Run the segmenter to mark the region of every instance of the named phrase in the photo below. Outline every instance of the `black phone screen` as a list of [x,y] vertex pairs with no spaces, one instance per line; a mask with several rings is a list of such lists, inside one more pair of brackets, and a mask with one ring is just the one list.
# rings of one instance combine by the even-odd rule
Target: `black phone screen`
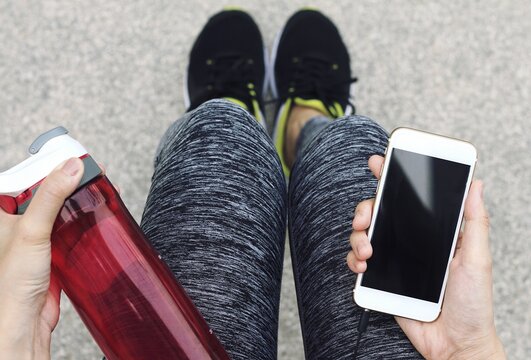
[[366,287],[437,303],[442,289],[445,274],[470,169],[468,165],[398,149],[392,149],[390,161],[371,241],[373,248],[373,256],[368,260],[366,272],[360,284]]

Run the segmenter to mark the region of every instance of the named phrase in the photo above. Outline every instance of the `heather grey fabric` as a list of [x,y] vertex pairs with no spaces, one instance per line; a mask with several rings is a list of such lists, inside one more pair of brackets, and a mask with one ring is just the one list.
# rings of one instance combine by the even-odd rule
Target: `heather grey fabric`
[[[185,288],[233,359],[275,359],[277,355],[278,314],[286,220],[286,188],[280,164],[273,145],[265,131],[249,113],[233,103],[222,100],[213,100],[202,105],[173,124],[161,140],[155,162],[155,171],[142,222],[143,230]],[[374,195],[376,181],[368,171],[367,160],[370,155],[383,152],[388,137],[383,129],[367,118],[354,116],[334,121],[320,117],[311,120],[303,130],[299,143],[298,160],[293,170],[290,188],[290,241],[306,355],[310,359],[351,359],[354,352],[359,311],[351,300],[355,276],[346,266],[345,258],[349,248],[348,240],[353,210],[358,202]],[[361,343],[359,358],[414,358],[418,355],[392,318],[384,315],[373,315],[369,330]]]
[[163,137],[155,162],[155,170],[141,226],[147,236],[177,277],[233,359],[276,359],[279,306],[286,222],[286,187],[279,160],[274,147],[265,131],[247,111],[225,100],[213,100],[205,103],[173,124]]
[[[347,268],[346,255],[350,249],[349,240],[354,209],[360,201],[374,197],[377,183],[367,164],[370,155],[383,154],[387,143],[386,131],[370,119],[360,116],[350,116],[332,121],[323,117],[314,118],[303,128],[299,142],[298,158],[292,170],[289,192],[289,233],[291,254],[306,359],[352,359],[357,337],[357,326],[362,310],[354,304],[352,291],[357,276]],[[392,316],[372,312],[367,332],[362,335],[357,359],[423,359],[413,347]]]

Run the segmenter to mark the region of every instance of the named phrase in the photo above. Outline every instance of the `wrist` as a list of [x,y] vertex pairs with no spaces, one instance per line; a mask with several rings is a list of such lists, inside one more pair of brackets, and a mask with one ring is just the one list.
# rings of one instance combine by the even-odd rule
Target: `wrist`
[[0,353],[2,354],[3,358],[8,359],[33,360],[33,353],[32,349],[23,348],[23,347],[12,346],[12,344],[6,345],[5,348],[1,342],[0,343]]
[[24,331],[16,327],[7,327],[4,322],[0,328],[0,352],[3,358],[10,359],[32,359],[34,351],[33,350],[33,333]]
[[16,306],[9,306],[8,302],[4,301],[1,305],[3,305],[0,312],[0,352],[2,359],[50,359],[50,347],[51,333],[47,334],[39,325],[40,324],[38,316],[33,316],[32,311],[25,311]]
[[51,336],[42,335],[38,328],[24,330],[7,328],[5,331],[4,328],[0,328],[0,354],[2,354],[2,359],[12,359],[23,360],[27,359],[38,360],[50,360],[50,344]]
[[503,346],[501,342],[495,333],[494,334],[474,344],[470,344],[463,346],[449,357],[450,360],[476,360],[474,359],[483,360],[505,360],[506,358]]

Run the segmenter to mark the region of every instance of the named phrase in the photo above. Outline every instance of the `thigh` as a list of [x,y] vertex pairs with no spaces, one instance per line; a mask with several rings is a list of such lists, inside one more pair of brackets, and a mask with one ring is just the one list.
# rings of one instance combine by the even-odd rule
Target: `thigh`
[[[387,133],[369,118],[354,116],[329,122],[301,151],[292,171],[289,198],[289,224],[290,244],[306,355],[307,359],[352,359],[357,337],[357,326],[362,311],[353,302],[353,289],[357,276],[347,268],[346,255],[350,249],[349,240],[354,209],[360,201],[374,197],[377,182],[366,164],[372,154],[383,154],[387,143]],[[421,358],[400,329],[392,316],[372,313],[367,332],[363,334],[358,354],[360,359]]]
[[276,359],[277,343],[278,314],[285,230],[286,189],[280,163],[273,145],[264,130],[248,112],[227,101],[216,100],[205,103],[172,126],[164,136],[158,151],[152,183],[142,221],[143,230],[191,297],[232,358],[237,359]]

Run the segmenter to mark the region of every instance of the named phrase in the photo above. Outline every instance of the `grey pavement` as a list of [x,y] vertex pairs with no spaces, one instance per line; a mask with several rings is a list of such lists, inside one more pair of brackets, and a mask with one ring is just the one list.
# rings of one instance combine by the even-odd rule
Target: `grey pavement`
[[[399,126],[409,126],[466,139],[476,144],[480,155],[477,177],[484,179],[492,227],[491,246],[494,258],[495,315],[497,328],[510,359],[531,359],[531,180],[531,120],[531,2],[526,0],[454,1],[321,1],[311,2],[336,21],[351,52],[353,71],[360,79],[356,92],[357,112],[374,118],[389,130]],[[209,16],[226,5],[240,5],[253,14],[269,47],[288,15],[307,4],[303,1],[279,1],[250,0],[226,1],[142,0],[129,2],[113,0],[73,1],[69,0],[23,1],[0,0],[0,168],[4,169],[24,159],[26,146],[38,134],[58,124],[66,126],[92,153],[95,158],[107,165],[110,179],[121,187],[124,200],[136,218],[140,218],[149,187],[154,150],[160,137],[169,124],[184,111],[182,87],[183,74],[192,42]],[[99,359],[100,353],[69,304],[64,300],[60,323],[53,337],[53,359]],[[287,255],[282,293],[279,357],[285,359],[303,359],[290,260]]]

